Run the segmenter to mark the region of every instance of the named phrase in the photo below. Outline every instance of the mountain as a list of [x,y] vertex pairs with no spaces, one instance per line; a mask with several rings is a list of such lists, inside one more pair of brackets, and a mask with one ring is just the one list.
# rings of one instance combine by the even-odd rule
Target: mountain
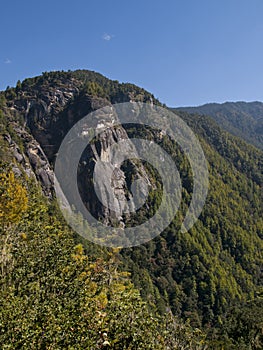
[[[148,320],[147,308],[155,314],[174,315],[194,328],[180,328],[191,333],[195,328],[204,330],[207,339],[202,348],[209,345],[211,349],[247,349],[252,343],[262,345],[262,319],[253,315],[262,315],[262,266],[263,260],[262,181],[262,151],[221,129],[212,118],[202,115],[191,115],[184,111],[175,111],[186,122],[198,137],[209,165],[209,190],[205,206],[196,224],[186,233],[181,233],[181,225],[193,193],[193,180],[191,165],[178,145],[152,128],[120,125],[114,130],[110,129],[94,139],[94,147],[87,148],[80,159],[78,178],[80,192],[87,208],[100,220],[109,225],[134,225],[152,216],[159,205],[163,190],[157,172],[145,162],[132,160],[127,161],[112,181],[120,196],[131,197],[130,176],[148,183],[150,190],[146,204],[132,216],[118,217],[98,200],[92,184],[92,173],[98,157],[107,157],[107,149],[121,140],[143,135],[169,152],[176,163],[182,182],[182,202],[175,218],[169,226],[160,236],[138,247],[120,249],[114,253],[109,249],[103,249],[72,233],[59,213],[54,197],[53,168],[59,146],[70,128],[87,114],[100,108],[122,102],[136,101],[163,106],[152,94],[134,85],[112,81],[95,72],[81,70],[73,72],[53,72],[19,82],[15,88],[10,88],[0,93],[0,151],[2,175],[5,183],[15,181],[5,173],[12,172],[28,191],[29,209],[22,218],[17,214],[4,215],[10,222],[9,228],[15,231],[14,237],[22,237],[22,241],[15,239],[10,248],[14,249],[10,265],[11,277],[5,272],[5,287],[1,299],[6,306],[5,321],[10,318],[14,324],[27,323],[40,345],[41,332],[47,333],[47,345],[55,331],[47,326],[49,318],[62,333],[67,331],[58,319],[67,319],[74,308],[78,313],[90,315],[90,309],[81,310],[85,296],[73,289],[82,286],[82,274],[77,274],[75,264],[81,266],[80,271],[85,272],[85,266],[81,265],[86,258],[91,259],[91,272],[86,273],[94,279],[87,281],[89,294],[92,289],[92,282],[96,282],[94,297],[96,305],[105,305],[95,311],[102,313],[108,303],[110,317],[104,320],[107,333],[113,332],[109,342],[122,336],[117,327],[118,317],[125,330],[125,311],[118,313],[117,309],[130,310],[129,316],[139,311],[132,308],[132,297],[135,301],[134,307],[144,302],[147,306],[136,325],[145,330],[142,319]],[[61,310],[66,302],[68,316],[62,313],[54,314],[52,310],[41,306],[41,287],[48,299]],[[125,293],[122,278],[128,272],[136,288],[141,292],[139,297],[135,291]],[[39,332],[26,316],[27,308],[36,305],[36,315]],[[120,349],[131,346],[135,340],[132,329],[126,342],[112,348]],[[201,348],[202,339],[188,339],[185,348]],[[9,197],[3,197],[2,213],[10,213],[8,201]],[[9,312],[14,305],[22,312],[17,319]],[[83,315],[80,332],[82,338],[85,327],[91,327]],[[116,286],[109,291],[108,285],[116,271]],[[145,340],[141,333],[141,344],[130,348],[145,349]],[[76,295],[79,304],[70,305],[70,295]],[[10,322],[6,329],[7,339],[14,329]],[[87,126],[100,127],[95,119],[90,119]],[[107,265],[107,254],[113,254],[115,260]],[[49,283],[61,284],[62,292],[58,288],[53,290]],[[16,215],[21,222],[18,226],[10,221]],[[64,233],[67,238],[64,247],[59,239]],[[69,322],[71,328],[76,329],[77,318]],[[158,335],[159,339],[163,339],[166,330]],[[32,295],[31,304],[27,304],[28,295]],[[168,182],[175,176],[167,173]],[[179,335],[178,328],[169,332]],[[169,349],[164,343],[158,348]],[[39,298],[35,305],[34,294]],[[76,260],[71,265],[71,255]],[[116,291],[118,300],[112,298]],[[18,270],[12,270],[12,266],[18,266]],[[111,327],[110,318],[115,320]],[[97,265],[92,262],[99,258]],[[43,321],[47,330],[43,331]],[[98,342],[103,342],[100,334]],[[72,338],[67,344],[72,345]]]
[[263,149],[263,102],[252,102],[248,103],[244,102],[227,102],[222,104],[215,103],[211,103],[196,107],[184,107],[175,109],[193,113],[211,116],[222,128],[234,135],[239,137],[257,147]]

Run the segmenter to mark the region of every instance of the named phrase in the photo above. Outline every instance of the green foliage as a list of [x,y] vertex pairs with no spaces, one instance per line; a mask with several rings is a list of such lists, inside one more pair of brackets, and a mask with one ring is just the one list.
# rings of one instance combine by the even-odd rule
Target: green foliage
[[6,105],[6,101],[5,96],[3,92],[0,92],[0,109],[4,108]]
[[[54,205],[46,205],[40,195],[30,194],[30,204],[25,217],[10,225],[1,236],[2,253],[1,326],[4,330],[0,339],[5,348],[96,349],[103,348],[126,349],[204,349],[207,342],[199,330],[203,325],[209,336],[209,349],[258,349],[262,348],[261,325],[262,304],[257,298],[262,282],[263,223],[262,218],[262,152],[223,131],[209,117],[179,113],[199,137],[209,164],[210,178],[210,187],[205,207],[195,226],[186,235],[180,232],[181,223],[191,199],[193,181],[189,162],[179,149],[168,137],[158,138],[153,130],[134,127],[126,130],[130,136],[143,136],[158,143],[172,155],[180,172],[183,188],[183,201],[175,219],[162,235],[144,245],[112,254],[72,234],[64,224]],[[52,112],[47,116],[38,119],[38,108],[26,122],[43,147],[51,162],[63,136],[74,123],[93,109],[108,103],[124,102],[130,100],[159,103],[151,94],[131,84],[123,84],[109,80],[98,73],[80,70],[73,72],[45,72],[42,76],[24,80],[16,89],[8,89],[2,94],[1,111],[1,157],[12,157],[3,135],[7,132],[17,144],[15,128],[9,122],[16,123],[18,116],[13,110],[14,102],[25,109],[27,100],[43,101],[48,96],[60,91],[59,96],[70,93],[65,101],[52,103]],[[144,167],[156,188],[150,193],[147,204],[153,209],[157,208],[162,195],[162,188],[155,170],[144,163]],[[135,215],[127,219],[127,224],[132,224],[154,214],[145,206]],[[132,164],[124,164],[123,168],[131,175],[126,182],[133,182]],[[125,271],[129,271],[136,290],[132,284]],[[167,182],[174,175],[167,173]],[[186,320],[183,325],[177,318]],[[161,319],[159,312],[166,316]],[[42,108],[41,102],[37,107]]]
[[23,213],[27,208],[27,204],[28,200],[26,190],[15,178],[15,174],[11,171],[7,173],[6,172],[0,173],[0,224],[3,226],[14,223],[18,222],[23,214]]
[[263,133],[262,124],[263,106],[262,102],[252,102],[248,103],[242,102],[229,102],[221,104],[212,103],[197,107],[190,107],[180,108],[180,110],[186,111],[190,113],[195,113],[199,114],[208,115],[212,117],[222,128],[261,149],[263,149]]
[[[163,349],[167,348],[194,349],[205,349],[205,338],[202,332],[197,330],[193,331],[189,325],[184,325],[175,320],[170,313],[165,319],[151,313],[139,293],[130,282],[129,274],[118,271],[117,251],[108,252],[104,254],[105,258],[86,255],[83,246],[74,242],[73,236],[69,229],[56,219],[35,189],[31,188],[30,200],[28,210],[19,223],[14,226],[9,226],[8,236],[9,254],[8,266],[4,266],[1,271],[0,300],[0,344],[3,349],[113,349]],[[7,236],[7,231],[2,226],[1,237]],[[2,251],[2,258],[6,252]]]
[[83,88],[83,93],[85,93],[89,95],[101,97],[107,97],[106,93],[101,85],[100,86],[97,82],[93,82],[93,81],[91,82],[87,82],[85,85],[84,90]]
[[7,87],[6,91],[5,92],[5,97],[7,100],[11,100],[15,98],[16,98],[16,92],[14,88]]
[[[133,100],[144,102],[152,100],[156,104],[160,105],[160,102],[151,94],[145,90],[135,85],[127,83],[120,83],[117,81],[110,80],[98,73],[86,70],[75,70],[77,71],[59,72],[58,71],[52,72],[43,72],[42,76],[25,79],[22,83],[18,82],[16,89],[19,90],[21,86],[25,93],[29,93],[36,92],[40,89],[44,89],[47,87],[52,87],[63,88],[67,87],[69,82],[77,86],[80,91],[94,97],[101,97],[109,99],[113,103],[115,103]],[[8,99],[10,95],[14,89],[8,88]]]
[[263,301],[262,297],[256,299],[252,301],[248,301],[245,305],[238,305],[240,306],[229,310],[224,327],[225,331],[230,339],[232,339],[233,343],[238,347],[242,344],[244,349],[263,349],[263,315],[262,311],[263,305]]
[[[164,138],[161,142],[161,146],[173,156],[180,172],[184,188],[183,193],[184,202],[177,216],[172,223],[161,236],[142,246],[122,251],[124,267],[132,273],[132,277],[136,287],[142,291],[142,295],[156,303],[161,312],[163,308],[163,303],[169,304],[175,314],[190,320],[193,325],[210,327],[215,325],[218,319],[223,319],[226,312],[231,305],[238,305],[246,300],[253,298],[259,289],[262,278],[261,270],[263,245],[262,238],[263,227],[262,214],[262,165],[261,160],[262,153],[254,148],[239,142],[228,134],[223,132],[207,119],[199,117],[192,118],[186,114],[181,115],[202,138],[202,142],[206,157],[210,165],[210,187],[206,204],[198,221],[189,233],[184,234],[180,232],[181,221],[185,214],[192,189],[189,165],[181,153],[169,140]],[[159,142],[152,133],[152,139]],[[168,182],[170,174],[166,174]],[[157,286],[159,294],[155,292]],[[147,212],[141,216],[147,216]],[[151,176],[156,177],[153,172]]]

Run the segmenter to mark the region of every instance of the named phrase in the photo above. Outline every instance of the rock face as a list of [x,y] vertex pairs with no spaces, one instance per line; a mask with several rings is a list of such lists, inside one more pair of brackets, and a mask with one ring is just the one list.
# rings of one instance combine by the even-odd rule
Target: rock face
[[[44,194],[52,198],[54,175],[52,169],[60,144],[67,133],[75,123],[91,112],[111,104],[110,98],[91,94],[85,90],[79,80],[68,76],[65,80],[46,82],[29,85],[22,83],[22,89],[18,94],[18,98],[8,101],[8,107],[12,114],[22,116],[23,126],[13,123],[15,131],[23,143],[23,151],[9,135],[6,136],[11,147],[15,158],[29,176],[35,176],[42,186]],[[125,166],[132,167],[133,179],[128,178],[124,168],[115,167],[110,165],[100,173],[101,185],[95,190],[93,184],[93,172],[98,163],[110,161],[109,147],[125,139],[129,148],[128,136],[122,125],[114,128],[110,128],[101,134],[91,146],[87,148],[80,160],[78,184],[82,199],[89,211],[96,217],[108,224],[125,225],[124,213],[135,209],[136,205],[133,200],[131,183],[135,180],[143,184],[141,187],[142,197],[146,195],[151,182],[142,164],[135,163],[131,161]],[[86,131],[92,128],[98,130],[102,127],[99,120],[89,120]],[[115,93],[115,99],[122,102],[130,101],[131,95],[119,94]],[[112,121],[105,116],[105,124],[110,126]]]
[[[53,171],[47,158],[40,145],[26,130],[18,126],[14,128],[23,143],[23,149],[13,140],[9,134],[5,134],[5,138],[8,143],[11,150],[16,161],[24,170],[26,174],[29,178],[35,178],[42,186],[43,192],[47,197],[52,198],[53,192],[54,180],[54,176]],[[13,172],[19,175],[21,171],[19,167],[13,164]]]
[[[93,216],[97,217],[108,224],[117,223],[123,226],[127,218],[130,218],[129,212],[135,212],[136,208],[140,207],[137,202],[138,198],[136,198],[132,183],[140,182],[141,197],[146,198],[148,193],[148,188],[152,186],[151,182],[142,164],[132,160],[138,158],[136,153],[130,143],[129,138],[125,130],[121,125],[117,127],[109,129],[101,133],[95,142],[89,146],[83,154],[80,161],[79,178],[79,187],[82,199]],[[122,162],[112,150],[117,147],[118,142],[121,142],[122,151],[122,155],[127,155],[127,158],[133,158],[124,165],[120,166]],[[132,170],[132,178],[129,177]]]

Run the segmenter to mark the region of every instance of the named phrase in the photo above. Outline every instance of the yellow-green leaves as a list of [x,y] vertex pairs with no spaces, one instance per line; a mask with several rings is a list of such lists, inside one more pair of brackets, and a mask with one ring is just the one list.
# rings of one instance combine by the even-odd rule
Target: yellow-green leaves
[[0,221],[1,225],[7,225],[15,223],[19,221],[23,213],[27,208],[28,201],[27,192],[26,190],[19,182],[15,177],[13,172],[11,171],[6,173],[0,173]]

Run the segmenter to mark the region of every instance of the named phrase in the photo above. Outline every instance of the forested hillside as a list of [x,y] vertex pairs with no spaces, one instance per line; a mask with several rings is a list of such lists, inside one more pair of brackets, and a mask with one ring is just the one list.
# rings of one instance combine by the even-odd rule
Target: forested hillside
[[232,134],[241,138],[261,149],[263,149],[263,102],[227,102],[222,104],[211,103],[196,107],[187,107],[179,108],[179,110],[185,111],[191,113],[195,113],[210,116],[224,129]]
[[[262,204],[262,151],[227,133],[208,117],[180,112],[176,112],[191,128],[199,138],[209,165],[209,191],[205,206],[195,226],[188,233],[182,233],[180,227],[193,193],[193,178],[189,162],[178,145],[149,128],[123,127],[129,137],[146,135],[147,139],[154,141],[171,154],[179,170],[183,185],[182,202],[175,218],[168,228],[158,237],[141,246],[116,250],[102,248],[74,234],[67,226],[56,205],[53,183],[53,168],[59,146],[67,131],[79,120],[90,112],[107,105],[129,101],[137,101],[161,105],[152,94],[131,84],[121,84],[89,71],[45,73],[41,76],[20,82],[0,94],[0,113],[1,198],[0,209],[1,231],[1,341],[4,349],[225,349],[261,349],[263,345],[262,293],[263,233]],[[148,205],[122,223],[128,226],[153,214],[162,194],[162,186],[158,184],[158,173],[144,163],[145,175],[154,185],[154,193],[149,195]],[[113,220],[111,214],[101,209],[96,202],[92,188],[87,188],[91,201],[87,204],[102,217],[108,216],[108,221]],[[138,171],[139,167],[135,162],[131,169]],[[126,164],[126,171],[130,170],[132,164]],[[109,144],[114,139],[109,135]],[[81,182],[90,186],[91,182]],[[167,174],[168,179],[174,174]]]

